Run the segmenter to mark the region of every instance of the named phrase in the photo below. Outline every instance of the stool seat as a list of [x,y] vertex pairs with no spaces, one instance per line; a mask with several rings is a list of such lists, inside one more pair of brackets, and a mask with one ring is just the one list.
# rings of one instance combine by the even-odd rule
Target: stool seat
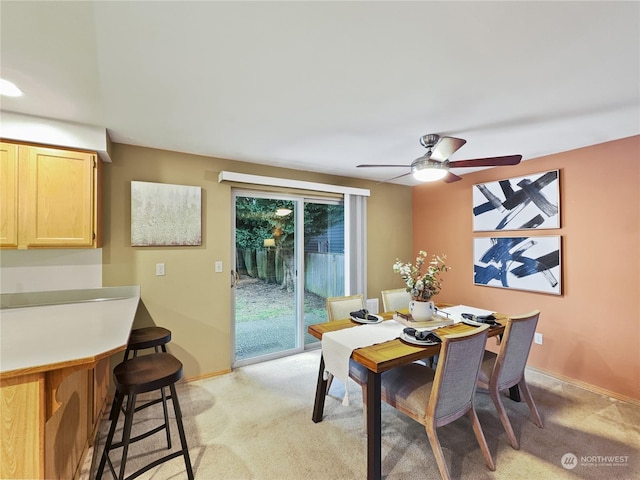
[[162,327],[152,326],[154,327],[146,327],[132,330],[128,341],[127,348],[129,350],[139,350],[156,347],[170,342],[171,338],[171,331]]
[[133,393],[137,394],[157,390],[176,382],[182,377],[182,371],[183,365],[179,360],[169,353],[154,353],[135,357],[119,364],[114,369],[114,382],[118,391],[125,394]]

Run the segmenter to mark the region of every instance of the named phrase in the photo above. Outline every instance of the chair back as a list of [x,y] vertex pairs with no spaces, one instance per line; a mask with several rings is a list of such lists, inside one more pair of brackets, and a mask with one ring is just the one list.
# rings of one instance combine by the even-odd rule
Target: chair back
[[383,290],[381,292],[383,308],[383,312],[391,312],[403,309],[408,309],[411,296],[403,287],[399,289]]
[[489,325],[484,325],[469,332],[461,334],[444,336],[437,366],[427,414],[427,417],[433,418],[436,426],[444,425],[453,421],[466,413],[472,407],[479,370],[485,349]]
[[497,382],[499,389],[507,388],[517,384],[522,379],[536,329],[540,313],[539,309],[532,312],[521,316],[512,317],[508,320],[502,340],[502,345],[497,357],[491,377],[491,382]]
[[366,308],[365,307],[364,295],[358,293],[358,295],[335,297],[330,297],[326,299],[326,305],[329,322],[330,321],[341,319],[346,319],[350,317],[349,313],[355,311]]

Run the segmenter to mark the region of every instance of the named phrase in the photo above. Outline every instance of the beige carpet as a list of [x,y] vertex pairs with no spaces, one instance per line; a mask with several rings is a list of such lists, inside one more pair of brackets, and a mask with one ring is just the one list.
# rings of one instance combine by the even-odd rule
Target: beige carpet
[[[352,405],[345,407],[340,403],[342,385],[335,380],[331,396],[326,399],[324,420],[316,425],[311,419],[320,351],[315,351],[241,368],[227,375],[181,384],[178,389],[195,477],[203,480],[270,479],[366,479],[366,438],[359,387],[351,382],[348,386]],[[531,423],[527,405],[506,400],[505,405],[522,448],[512,450],[488,395],[476,394],[476,409],[496,465],[495,473],[487,469],[466,417],[438,430],[452,478],[464,479],[617,479],[640,479],[640,407],[599,395],[535,372],[528,372],[528,381],[545,425],[543,430]],[[382,423],[382,469],[384,478],[401,480],[441,478],[423,427],[383,404]],[[131,446],[127,475],[153,458],[167,453],[164,433],[159,433]],[[182,458],[176,458],[137,478],[162,480],[187,478]],[[82,480],[93,478],[109,425],[104,420],[95,449],[89,452],[81,475]],[[157,405],[137,414],[135,427],[147,428],[162,421],[162,408]],[[576,455],[573,469],[564,468],[561,460],[566,453]],[[172,442],[179,445],[177,427],[172,423]],[[120,449],[110,454],[116,462]],[[112,478],[107,469],[103,478]]]

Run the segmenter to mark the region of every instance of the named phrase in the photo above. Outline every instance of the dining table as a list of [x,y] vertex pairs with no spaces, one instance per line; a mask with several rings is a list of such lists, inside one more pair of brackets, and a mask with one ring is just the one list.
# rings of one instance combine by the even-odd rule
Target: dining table
[[[440,344],[425,346],[406,343],[399,338],[352,350],[351,358],[367,369],[366,410],[367,450],[367,480],[378,480],[382,478],[381,438],[381,374],[390,369],[438,355],[441,348]],[[324,358],[321,354],[312,419],[315,423],[322,421],[327,387]],[[321,341],[324,334],[350,328],[358,328],[361,324],[347,318],[312,325],[308,326],[308,333]],[[463,333],[472,330],[476,327],[460,322],[440,327],[433,331],[441,337],[446,335]],[[489,328],[489,337],[501,336],[504,332],[506,315],[494,313],[499,325]],[[393,321],[394,312],[384,312],[379,315],[386,321]]]

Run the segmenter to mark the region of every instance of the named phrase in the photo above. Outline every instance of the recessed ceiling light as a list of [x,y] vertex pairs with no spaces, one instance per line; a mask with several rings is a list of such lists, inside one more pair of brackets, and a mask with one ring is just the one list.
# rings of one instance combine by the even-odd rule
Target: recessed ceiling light
[[18,97],[23,95],[23,92],[13,83],[9,81],[4,79],[0,79],[0,95],[8,96],[13,97]]

